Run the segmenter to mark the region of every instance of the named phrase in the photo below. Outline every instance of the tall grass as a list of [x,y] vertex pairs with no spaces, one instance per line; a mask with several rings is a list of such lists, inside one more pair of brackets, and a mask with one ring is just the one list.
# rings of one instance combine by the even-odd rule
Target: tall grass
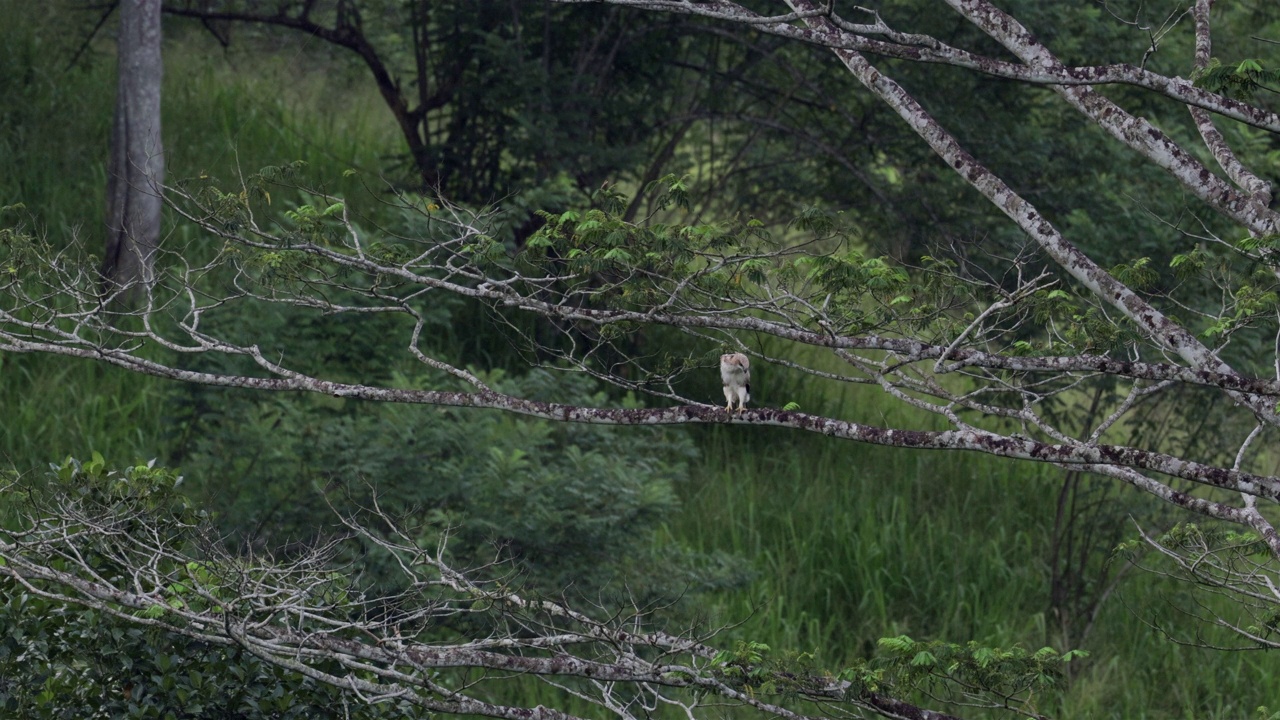
[[[341,61],[297,46],[284,53],[224,51],[195,29],[176,28],[179,42],[166,42],[162,119],[169,179],[205,173],[229,183],[266,165],[304,160],[311,176],[327,179],[333,192],[355,196],[364,193],[358,178],[343,179],[346,169],[375,169],[400,147],[393,127],[368,83],[360,82]],[[0,0],[0,68],[0,168],[0,205],[22,204],[25,208],[3,218],[9,223],[17,219],[60,244],[78,243],[94,254],[103,242],[105,164],[115,91],[114,47],[106,31],[72,64],[70,58],[96,16],[19,0]],[[85,455],[95,450],[122,462],[162,455],[168,438],[181,431],[166,412],[167,384],[91,363],[44,356],[0,356],[0,461],[28,471],[70,454]],[[327,72],[309,72],[301,82],[294,78],[301,63],[328,62]],[[171,225],[164,244],[191,240],[191,229]]]
[[[739,623],[725,639],[752,639],[774,647],[815,652],[820,663],[834,669],[852,660],[874,654],[877,638],[905,634],[917,638],[1037,648],[1058,642],[1048,610],[1051,529],[1063,471],[1046,465],[1000,459],[975,453],[900,450],[757,428],[713,427],[703,433],[701,466],[683,491],[683,512],[668,525],[669,540],[705,551],[728,550],[750,559],[756,575],[748,587],[715,596],[704,609],[711,624]],[[1132,572],[1101,612],[1096,628],[1082,648],[1090,652],[1061,698],[1042,698],[1038,707],[1055,716],[1112,718],[1243,717],[1278,696],[1280,663],[1273,654],[1223,652],[1177,645],[1147,624],[1149,620],[1188,621],[1176,617],[1181,585]],[[871,387],[840,391],[802,388],[781,377],[783,398],[855,421],[930,427],[930,418],[903,416],[903,407]],[[1134,504],[1158,501],[1128,490],[1115,501]]]
[[[1017,465],[945,453],[905,453],[858,445],[838,447],[822,438],[788,438],[765,432],[747,442],[763,452],[747,453],[732,429],[715,428],[704,446],[707,464],[686,500],[691,509],[672,532],[701,549],[727,549],[755,559],[766,587],[738,596],[734,604],[740,610],[764,600],[763,616],[793,631],[803,627],[821,634],[808,640],[824,648],[846,645],[853,629],[859,645],[887,634],[965,637],[999,643],[1042,626],[1036,601],[1020,594],[1021,587],[1042,563],[1035,550],[1046,543],[1044,524],[1007,522],[1000,511],[1015,486],[1018,498],[1032,505],[1051,502],[1055,488],[1037,476],[1047,474],[1034,467],[1022,482],[1016,482]],[[979,621],[995,607],[1005,610],[1000,619],[1010,627],[990,627]],[[930,585],[920,585],[921,569],[927,569]]]
[[74,48],[75,25],[51,20],[45,5],[14,0],[0,0],[0,8],[7,20],[0,28],[0,93],[0,165],[0,206],[22,202],[42,225],[64,234],[102,222],[104,215],[102,180],[115,86],[112,68],[103,63],[70,63]]
[[0,424],[0,464],[31,472],[68,455],[87,457],[92,450],[122,461],[154,458],[161,454],[162,445],[158,440],[168,432],[165,398],[153,379],[120,371],[85,360],[34,356],[0,356],[0,405],[5,419]]
[[345,57],[332,57],[310,44],[285,44],[281,50],[264,51],[247,41],[224,50],[196,28],[175,34],[182,40],[167,45],[164,119],[169,171],[174,178],[206,173],[227,182],[267,165],[302,160],[310,166],[307,175],[329,185],[339,194],[354,193],[360,186],[355,180],[344,180],[344,171],[351,169],[382,173],[391,156],[401,151],[402,142],[389,113],[373,85],[365,80]]

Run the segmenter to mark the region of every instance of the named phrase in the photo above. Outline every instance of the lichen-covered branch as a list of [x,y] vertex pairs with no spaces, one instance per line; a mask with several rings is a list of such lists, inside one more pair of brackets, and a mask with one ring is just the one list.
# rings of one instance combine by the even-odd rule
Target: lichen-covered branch
[[[609,4],[651,11],[684,14],[743,25],[753,30],[831,49],[846,49],[868,54],[933,64],[945,64],[1028,84],[1071,87],[1078,86],[1129,85],[1142,88],[1194,107],[1272,132],[1280,132],[1280,115],[1258,106],[1199,88],[1188,79],[1160,74],[1139,66],[1126,63],[1085,66],[1061,66],[1045,67],[1007,61],[953,47],[934,37],[891,29],[878,15],[870,16],[871,22],[852,22],[841,16],[839,6],[830,11],[824,1],[795,9],[779,7],[791,11],[765,16],[729,0],[709,0],[695,3],[684,0],[603,0]],[[798,22],[810,19],[827,20],[828,27],[806,26]],[[554,0],[561,4],[596,4],[601,0]],[[859,6],[853,9],[870,15],[870,11]]]

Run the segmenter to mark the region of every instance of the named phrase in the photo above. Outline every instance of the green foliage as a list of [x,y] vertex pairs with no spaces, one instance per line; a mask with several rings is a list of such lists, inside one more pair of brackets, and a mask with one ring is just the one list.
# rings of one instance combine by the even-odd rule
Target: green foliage
[[[822,320],[827,331],[856,332],[902,324],[920,328],[939,319],[937,307],[952,292],[945,283],[916,283],[901,264],[884,256],[869,257],[854,247],[853,234],[840,215],[811,208],[798,213],[790,228],[800,234],[784,242],[776,238],[756,219],[692,225],[673,223],[636,223],[603,209],[539,213],[545,224],[527,242],[516,262],[548,276],[572,275],[599,288],[590,301],[607,306],[642,310],[671,300],[673,291],[679,300],[705,305],[711,297],[717,302],[750,302],[770,295],[793,294],[822,309],[825,318],[813,317],[815,330]],[[670,175],[656,182],[664,188],[655,201],[658,206],[680,205],[685,191],[683,180]]]
[[866,291],[887,299],[905,287],[909,279],[906,273],[884,258],[865,258],[859,251],[851,251],[844,255],[805,257],[796,260],[798,266],[807,270],[807,278],[817,283],[825,290],[852,299],[859,297]]
[[776,695],[791,696],[807,691],[816,691],[824,689],[829,685],[815,667],[813,654],[792,652],[776,653],[766,644],[753,641],[740,641],[733,650],[720,651],[712,660],[714,674],[723,681],[752,695]]
[[1095,308],[1090,308],[1080,314],[1073,315],[1069,323],[1064,329],[1063,336],[1074,350],[1081,353],[1102,354],[1119,350],[1134,339],[1133,329],[1130,323],[1110,317]]
[[[137,611],[111,604],[108,611],[64,604],[50,597],[34,594],[8,577],[0,577],[0,715],[34,720],[95,717],[165,719],[187,718],[200,719],[310,718],[343,706],[350,717],[363,719],[413,717],[408,708],[396,703],[379,705],[351,702],[338,690],[268,664],[234,646],[202,643],[160,628],[116,617]],[[177,491],[183,480],[174,470],[150,463],[114,468],[96,451],[86,462],[69,457],[40,478],[22,477],[9,486],[0,506],[0,515],[16,523],[19,511],[44,508],[51,497],[70,500],[104,522],[116,518],[113,530],[124,536],[140,531],[143,518],[149,531],[160,531],[169,540],[181,537],[203,519],[203,513]],[[81,543],[79,553],[106,581],[127,584],[109,543]],[[162,591],[171,607],[209,602],[184,583],[172,583]],[[189,563],[185,569],[193,583],[218,596],[215,575],[205,563]],[[164,612],[151,610],[140,617],[157,621]],[[50,557],[50,568],[62,569],[62,560]]]
[[1176,277],[1180,280],[1186,280],[1199,275],[1208,263],[1207,253],[1202,248],[1198,246],[1189,252],[1175,255],[1170,262],[1170,266],[1175,272]]
[[1280,300],[1280,296],[1272,288],[1261,288],[1246,284],[1242,284],[1231,293],[1232,304],[1227,311],[1211,323],[1201,334],[1205,339],[1217,339],[1225,337],[1238,328],[1246,325],[1260,316],[1269,315]]
[[[624,272],[634,267],[680,278],[687,276],[695,259],[702,253],[722,251],[734,246],[735,238],[729,226],[713,225],[683,227],[632,224],[615,213],[602,209],[591,209],[581,212],[572,210],[557,214],[539,210],[536,214],[544,220],[543,226],[528,239],[522,260],[536,264],[564,260],[571,272],[586,274],[613,271]],[[687,204],[684,179],[668,176],[651,184],[651,189],[662,187],[654,202],[661,208]]]
[[[851,449],[742,431],[699,433],[702,459],[687,473],[676,459],[646,460],[645,448],[592,436],[456,411],[369,411],[325,398],[249,398],[221,392],[179,391],[180,403],[153,381],[58,359],[0,355],[2,457],[26,469],[80,447],[117,457],[150,457],[179,406],[173,437],[203,501],[249,536],[307,540],[320,531],[324,496],[389,490],[412,517],[460,523],[476,548],[497,539],[512,555],[521,549],[493,518],[519,511],[521,536],[533,535],[530,572],[563,547],[564,535],[538,536],[530,516],[600,534],[599,526],[631,519],[641,538],[667,517],[676,547],[735,553],[754,563],[756,585],[707,600],[708,612],[729,621],[756,618],[749,632],[774,647],[816,647],[842,665],[887,632],[1034,645],[1056,624],[1044,615],[1043,525],[1053,505],[1053,474],[980,459]],[[917,307],[930,299],[899,279],[880,253],[910,258],[951,237],[975,237],[992,249],[1021,243],[886,110],[818,68],[805,87],[794,87],[795,51],[770,47],[779,63],[760,62],[757,50],[726,43],[717,50],[745,82],[786,87],[797,135],[735,146],[745,133],[724,123],[690,130],[668,169],[700,178],[709,166],[704,147],[742,147],[743,170],[724,175],[722,207],[742,207],[766,218],[812,202],[845,209],[860,254],[834,254],[829,285],[814,267],[776,267],[746,255],[703,279],[707,288],[737,296],[771,275],[832,291],[851,329],[881,321],[871,304]],[[690,247],[731,259],[764,228],[707,214],[695,227],[638,230],[616,221],[628,210],[624,193],[611,184],[593,195],[605,218],[595,227],[576,187],[596,187],[604,177],[631,177],[654,127],[672,125],[662,83],[674,80],[636,54],[630,83],[577,83],[564,63],[587,21],[553,25],[551,46],[508,44],[510,24],[495,29],[463,70],[482,82],[464,82],[458,128],[479,117],[485,124],[433,149],[458,188],[486,201],[510,191],[518,213],[548,208],[565,235],[543,248],[596,273],[616,273],[658,261],[636,247],[684,254],[682,273],[701,271]],[[375,170],[400,141],[378,98],[341,63],[304,53],[251,54],[252,78],[214,47],[204,55],[196,33],[167,47],[166,131],[174,175],[240,176],[237,168],[306,157],[318,176],[336,178],[354,164]],[[1040,92],[920,66],[894,64],[908,86],[928,89],[951,127],[1018,187],[1039,188],[1050,177],[1061,193],[1038,195],[1036,204],[1082,246],[1145,273],[1166,263],[1180,281],[1198,278],[1212,259],[1200,248],[1171,258],[1156,246],[1162,217],[1174,217],[1186,203],[1156,171],[1138,168]],[[21,620],[0,619],[0,633],[46,621],[61,665],[42,665],[40,644],[8,639],[2,691],[50,691],[66,717],[135,712],[129,704],[216,717],[261,717],[291,703],[332,715],[341,700],[307,683],[252,669],[253,659],[199,646],[163,671],[155,667],[188,643],[159,633],[118,641],[110,618],[79,615],[27,597]],[[110,53],[94,50],[70,70],[62,38],[80,37],[41,4],[4,1],[0,125],[1,197],[23,199],[39,228],[76,229],[90,246],[100,218],[102,161],[111,100]],[[1238,716],[1274,695],[1275,664],[1260,654],[1215,655],[1171,647],[1118,605],[1104,609],[1092,640],[1097,660],[1084,664],[1062,716]],[[242,335],[345,378],[371,379],[371,358],[384,356],[398,327],[375,318],[299,321],[260,311],[238,316]],[[1108,29],[1096,8],[1025,2],[1018,10],[1068,63],[1099,47],[1110,57],[1137,57],[1149,38]],[[659,467],[686,498],[683,511],[657,491],[657,502],[623,498],[618,514],[601,513],[577,468],[612,480],[607,460]],[[1062,289],[1035,299],[1036,319],[1063,323],[1074,347],[1096,351],[1123,347],[1125,335]],[[509,347],[477,331],[485,311],[435,302],[433,332],[490,368],[514,364]],[[877,422],[894,408],[865,396],[835,408],[829,396],[799,386],[778,394],[817,412],[846,412]],[[329,203],[262,192],[251,199],[300,208],[299,238],[325,241]],[[1240,301],[1209,334],[1220,338],[1271,305],[1264,283],[1250,282]],[[1270,83],[1265,64],[1221,66],[1221,92],[1244,94]],[[292,281],[305,274],[285,248],[252,260],[267,281]],[[669,215],[699,201],[690,181],[649,187]],[[200,688],[173,677],[188,696],[160,695],[153,677],[207,665]],[[735,93],[720,84],[699,96],[699,111],[731,118]],[[518,243],[515,228],[470,249],[495,262]],[[26,268],[47,250],[18,247],[32,238],[12,236],[10,268]],[[928,32],[954,29],[919,2],[892,8],[921,16]],[[829,218],[808,209],[787,232],[823,234]],[[369,254],[397,263],[411,256],[403,244],[379,239]],[[1158,119],[1167,107],[1113,87],[1125,104]],[[1273,143],[1228,126],[1233,145],[1254,154]],[[1130,607],[1159,604],[1147,585],[1130,585],[1123,596]],[[804,137],[824,137],[846,157],[807,152]],[[437,466],[466,473],[467,483],[439,488]],[[661,32],[647,32],[643,52],[672,53]],[[650,476],[621,484],[634,495],[664,483]],[[545,71],[533,58],[550,49],[552,83],[531,81]],[[992,137],[990,107],[1000,107],[1011,122]],[[2,715],[41,717],[30,705],[4,705]],[[558,164],[585,168],[565,191]],[[243,686],[267,704],[231,706]],[[1275,239],[1259,238],[1252,249],[1268,263]],[[224,705],[186,702],[201,692],[228,698]],[[1044,352],[1038,340],[1018,339],[1015,353]],[[221,200],[232,221],[243,199],[231,193]],[[616,302],[644,302],[643,287],[631,287]],[[865,172],[852,182],[839,162],[850,161]],[[487,9],[458,3],[456,13],[480,17]],[[421,448],[396,465],[392,448]],[[516,490],[538,497],[528,510],[514,498]],[[463,51],[473,35],[462,32],[448,41]],[[388,36],[407,64],[409,44]],[[125,482],[119,501],[139,501]],[[1127,209],[1136,195],[1151,212]],[[577,450],[580,467],[558,456]],[[577,513],[546,507],[582,503]],[[308,62],[324,70],[297,73]]]
[[[1257,592],[1260,586],[1259,572],[1268,572],[1275,561],[1266,540],[1257,533],[1222,524],[1187,523],[1183,522],[1154,537],[1133,538],[1117,546],[1116,556],[1183,581],[1181,585],[1168,593],[1179,595],[1174,601],[1197,610],[1187,614],[1186,621],[1175,625],[1149,611],[1147,621],[1172,637],[1206,645],[1247,649],[1267,649],[1280,640],[1280,612],[1274,600]],[[1248,637],[1242,638],[1234,632],[1218,636],[1223,626],[1240,628]],[[1160,552],[1149,553],[1149,545],[1154,541]]]
[[54,253],[48,243],[35,237],[21,225],[0,227],[0,269],[6,282],[17,281],[39,273],[47,264],[49,259]]
[[1017,709],[1033,710],[1042,696],[1061,689],[1066,679],[1066,667],[1072,660],[1087,658],[1089,653],[1077,650],[1061,653],[1048,646],[1032,652],[1020,646],[1001,648],[971,642],[960,644],[937,641],[919,641],[903,635],[878,640],[879,653],[873,659],[859,661],[834,674],[817,670],[812,653],[776,653],[765,642],[739,641],[734,649],[721,651],[711,660],[716,677],[750,694],[791,696],[807,693],[822,693],[840,687],[845,697],[856,700],[872,696],[948,698],[963,704],[987,702]]
[[1240,240],[1235,244],[1239,249],[1252,254],[1260,258],[1262,262],[1272,267],[1280,264],[1280,235],[1270,234],[1251,235]]
[[[1197,559],[1202,559],[1207,556],[1207,552],[1226,547],[1230,547],[1244,554],[1265,557],[1268,553],[1266,542],[1253,531],[1242,532],[1232,526],[1216,525],[1204,525],[1197,523],[1179,523],[1158,537],[1158,542],[1167,548],[1201,553]],[[1132,547],[1126,544],[1125,549]]]
[[[878,644],[882,654],[874,664],[876,686],[862,688],[871,692],[908,688],[922,690],[927,693],[945,692],[948,686],[955,685],[974,695],[1008,699],[1017,704],[1028,702],[1036,694],[1060,687],[1065,677],[1065,665],[1074,659],[1087,657],[1088,653],[1078,650],[1061,653],[1047,646],[1033,652],[1018,646],[1007,648],[989,647],[972,641],[962,645],[938,641],[922,642],[904,635],[880,640]],[[865,680],[867,665],[844,671],[841,676],[853,681]]]
[[1219,58],[1212,58],[1207,67],[1195,71],[1192,75],[1193,82],[1198,87],[1247,101],[1252,100],[1259,90],[1275,91],[1277,85],[1280,85],[1280,71],[1266,68],[1261,60],[1253,59],[1244,59],[1233,65],[1224,64]]
[[55,483],[68,488],[123,517],[137,512],[162,513],[180,523],[189,523],[202,516],[186,497],[175,491],[184,479],[170,468],[157,467],[155,460],[121,469],[110,468],[101,454],[94,451],[90,460],[82,462],[70,456],[52,470]]
[[194,642],[190,639],[116,619],[106,613],[67,606],[17,590],[9,580],[0,580],[0,705],[0,714],[32,720],[109,717],[165,720],[181,718],[196,720],[255,720],[261,718],[288,720],[330,716],[335,711],[363,720],[418,717],[417,713],[404,706],[355,702],[336,689],[264,663],[240,648]]
[[[648,538],[679,507],[672,486],[686,477],[695,450],[685,434],[675,429],[623,430],[565,424],[482,411],[348,403],[320,397],[260,397],[203,391],[192,400],[209,408],[194,421],[184,463],[201,471],[190,474],[201,504],[214,510],[222,527],[245,539],[278,545],[331,532],[335,520],[328,504],[373,503],[420,529],[422,543],[433,544],[447,531],[450,551],[465,564],[481,564],[496,557],[513,560],[529,587],[554,595],[570,589],[591,596],[606,587],[621,592],[623,581],[636,596],[676,594],[722,581],[693,573],[695,559],[673,548],[653,557]],[[610,400],[583,377],[535,371],[523,377],[486,376],[492,387],[530,399],[607,406]],[[396,380],[401,387],[441,389],[454,383],[441,374],[425,372]],[[394,566],[367,569],[388,582],[396,576]]]
[[1111,273],[1116,279],[1135,290],[1144,290],[1153,287],[1158,279],[1158,275],[1151,266],[1151,258],[1143,257],[1128,263],[1119,264],[1112,268]]
[[[464,3],[441,3],[427,7],[397,2],[362,1],[351,8],[360,19],[348,32],[360,34],[361,53],[373,55],[390,76],[380,91],[396,95],[410,109],[409,132],[428,140],[410,154],[402,136],[397,169],[417,187],[439,190],[456,202],[479,205],[522,193],[553,178],[571,178],[574,192],[581,199],[586,191],[642,165],[650,146],[665,141],[669,109],[664,101],[692,74],[677,61],[688,54],[685,41],[654,29],[665,21],[659,16],[638,16],[602,27],[592,10],[548,4],[509,4],[495,0],[476,0]],[[299,41],[299,52],[351,72],[366,72],[355,54],[317,52],[315,38],[295,38],[292,31],[260,26],[253,28],[278,42]],[[373,102],[389,122],[392,116],[385,103]],[[528,207],[546,209],[540,201]]]

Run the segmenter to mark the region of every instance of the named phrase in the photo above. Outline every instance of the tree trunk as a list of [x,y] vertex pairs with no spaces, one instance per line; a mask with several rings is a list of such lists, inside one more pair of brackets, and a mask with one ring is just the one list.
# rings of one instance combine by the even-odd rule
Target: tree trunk
[[107,193],[107,235],[102,271],[105,291],[109,298],[137,299],[153,279],[154,255],[159,241],[162,203],[161,195],[164,167],[160,117],[161,79],[161,0],[121,0],[118,48],[118,88],[110,146]]

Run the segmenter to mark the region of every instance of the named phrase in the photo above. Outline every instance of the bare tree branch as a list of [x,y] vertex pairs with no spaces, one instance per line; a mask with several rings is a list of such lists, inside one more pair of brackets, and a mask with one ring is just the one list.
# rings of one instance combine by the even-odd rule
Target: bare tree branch
[[[561,601],[525,597],[508,583],[518,582],[497,567],[460,571],[450,564],[444,545],[427,549],[375,506],[364,519],[342,518],[350,534],[393,559],[402,574],[404,590],[396,595],[373,594],[334,561],[344,539],[336,539],[289,559],[229,553],[201,526],[178,518],[152,515],[145,508],[156,489],[147,485],[146,471],[122,478],[109,472],[115,487],[128,486],[130,497],[98,498],[83,491],[103,478],[78,474],[75,494],[35,490],[21,514],[20,530],[0,530],[0,574],[31,594],[210,644],[238,646],[263,661],[354,694],[370,702],[397,700],[434,712],[504,718],[570,719],[576,716],[547,706],[517,707],[484,699],[489,686],[515,674],[539,677],[592,705],[623,718],[641,718],[655,702],[677,705],[691,718],[731,704],[781,718],[860,717],[866,711],[887,717],[952,718],[869,688],[819,675],[803,676],[781,670],[745,675],[741,659],[708,644],[715,634],[690,629],[676,635],[652,628],[652,609],[638,607],[582,612]],[[477,633],[469,637],[439,630],[462,620]],[[762,691],[765,682],[784,690]],[[797,702],[813,710],[796,711]]]
[[[1044,67],[1004,61],[951,47],[937,39],[924,35],[893,32],[877,15],[871,24],[852,23],[814,3],[808,3],[791,12],[764,17],[735,2],[716,0],[695,3],[687,0],[603,0],[609,4],[645,10],[685,14],[745,25],[754,30],[832,49],[845,49],[869,54],[928,63],[949,65],[1029,84],[1057,86],[1096,86],[1118,84],[1140,87],[1180,102],[1272,132],[1280,132],[1280,115],[1252,105],[1201,89],[1187,79],[1166,76],[1129,64],[1064,67]],[[831,24],[826,28],[796,25],[794,20],[825,20]],[[554,0],[562,4],[596,4],[600,0]],[[873,39],[867,35],[890,37],[890,42]]]

